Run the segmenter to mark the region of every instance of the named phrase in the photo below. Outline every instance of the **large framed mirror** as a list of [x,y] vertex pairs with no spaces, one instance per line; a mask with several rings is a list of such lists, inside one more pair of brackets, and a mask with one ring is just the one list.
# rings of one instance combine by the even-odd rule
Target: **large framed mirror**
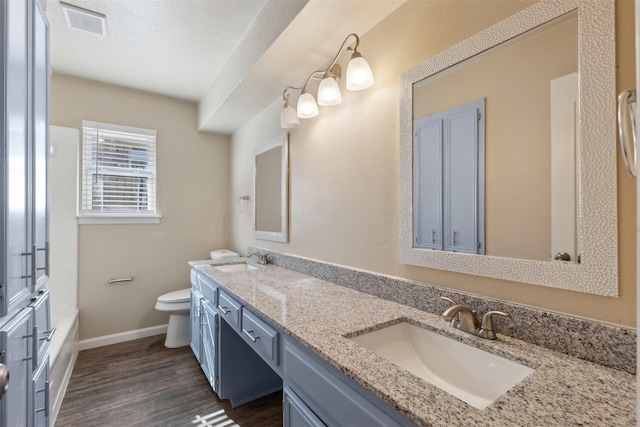
[[253,184],[253,222],[254,238],[279,242],[288,242],[288,133],[279,136],[255,152]]
[[[543,0],[427,60],[402,74],[400,80],[400,257],[402,263],[518,282],[609,296],[618,296],[616,184],[615,26],[613,1],[547,1]],[[417,156],[419,146],[427,140],[420,136],[419,125],[428,130],[423,133],[449,151],[440,139],[452,125],[445,120],[436,126],[431,118],[447,117],[448,112],[480,99],[486,107],[482,113],[483,151],[480,163],[469,162],[465,170],[475,168],[473,184],[481,187],[458,198],[467,201],[464,213],[475,227],[480,220],[482,234],[475,234],[470,253],[462,253],[446,243],[446,238],[459,239],[460,232],[447,224],[456,213],[455,208],[430,209],[427,216],[423,211],[430,200],[422,196],[426,184],[420,184],[420,174],[430,177],[425,180],[439,204],[455,198],[448,182],[457,180],[447,176],[446,156],[434,162],[432,154]],[[443,245],[438,244],[439,229],[424,220],[428,216],[441,218]],[[569,158],[557,141],[572,138]],[[443,174],[434,174],[432,165],[444,163]],[[476,215],[466,215],[472,209],[478,210]],[[464,156],[451,156],[453,163]]]

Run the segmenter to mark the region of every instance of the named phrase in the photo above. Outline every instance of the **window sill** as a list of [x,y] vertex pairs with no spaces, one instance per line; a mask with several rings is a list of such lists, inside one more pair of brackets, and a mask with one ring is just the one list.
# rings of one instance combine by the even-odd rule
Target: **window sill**
[[130,215],[114,215],[108,216],[88,215],[78,216],[78,224],[156,224],[160,223],[161,216],[159,214],[155,215],[136,216]]

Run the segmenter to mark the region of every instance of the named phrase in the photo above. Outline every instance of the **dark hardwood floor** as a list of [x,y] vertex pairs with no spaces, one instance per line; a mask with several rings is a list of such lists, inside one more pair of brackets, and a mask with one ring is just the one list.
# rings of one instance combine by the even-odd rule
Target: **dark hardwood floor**
[[[176,349],[164,348],[164,334],[153,337],[82,351],[79,355],[64,399],[54,427],[182,427],[207,425],[194,421],[198,415],[202,417],[223,409],[225,415],[241,427],[271,427],[282,426],[282,392],[276,393],[234,409],[228,400],[220,400],[211,389],[194,355],[188,346]],[[213,426],[226,424],[220,421],[208,425]]]

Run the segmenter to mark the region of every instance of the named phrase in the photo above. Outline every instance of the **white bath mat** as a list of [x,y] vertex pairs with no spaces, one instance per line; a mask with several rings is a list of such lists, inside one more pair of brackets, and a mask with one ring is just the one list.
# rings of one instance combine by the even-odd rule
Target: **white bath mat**
[[196,415],[194,420],[190,422],[196,427],[241,427],[229,418],[226,416],[224,409],[220,410],[204,416]]

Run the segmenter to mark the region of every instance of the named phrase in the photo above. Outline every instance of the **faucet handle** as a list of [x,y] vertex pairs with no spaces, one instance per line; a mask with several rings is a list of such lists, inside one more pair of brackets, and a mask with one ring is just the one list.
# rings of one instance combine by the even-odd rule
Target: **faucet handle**
[[458,305],[458,303],[454,300],[453,299],[446,296],[441,296],[440,299],[450,302],[453,305]]
[[496,315],[504,317],[510,317],[510,314],[504,312],[498,311],[490,311],[485,313],[483,317],[480,332],[479,330],[478,335],[484,338],[491,339],[496,339],[495,332],[493,328],[493,324],[492,315]]
[[[443,314],[444,319],[454,324],[455,323],[459,323],[460,319],[458,312],[458,310],[452,308],[459,305],[458,304],[457,302],[451,298],[444,296],[439,297],[443,300],[450,302],[453,305],[447,309]],[[453,311],[456,312],[452,315],[448,314]]]

